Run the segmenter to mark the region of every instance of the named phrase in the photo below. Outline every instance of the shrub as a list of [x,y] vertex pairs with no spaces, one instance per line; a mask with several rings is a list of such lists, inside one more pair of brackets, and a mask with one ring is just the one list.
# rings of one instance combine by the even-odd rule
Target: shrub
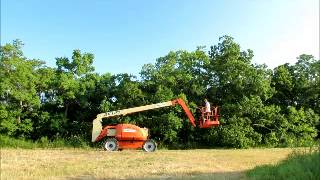
[[259,166],[247,172],[248,179],[256,180],[254,179],[261,180],[267,180],[271,179],[284,180],[289,179],[296,180],[319,179],[320,175],[320,146],[319,149],[315,151],[311,152],[295,152],[291,155],[285,160],[275,165],[267,165]]

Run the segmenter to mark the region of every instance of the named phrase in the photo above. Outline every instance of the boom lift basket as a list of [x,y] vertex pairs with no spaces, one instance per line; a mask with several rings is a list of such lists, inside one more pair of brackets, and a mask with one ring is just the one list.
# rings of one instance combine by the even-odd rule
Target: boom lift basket
[[202,128],[209,128],[219,126],[219,116],[218,107],[212,107],[214,108],[210,111],[212,112],[205,112],[205,107],[202,107],[200,108],[201,112],[201,116],[199,120],[199,127]]

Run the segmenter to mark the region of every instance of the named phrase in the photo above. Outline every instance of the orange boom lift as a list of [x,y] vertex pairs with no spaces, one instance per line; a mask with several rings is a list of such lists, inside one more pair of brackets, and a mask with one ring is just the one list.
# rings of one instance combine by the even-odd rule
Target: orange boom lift
[[[96,142],[105,139],[104,145],[104,149],[108,151],[115,151],[129,148],[134,149],[142,148],[144,150],[148,152],[152,152],[156,150],[157,146],[154,140],[149,139],[149,130],[146,128],[141,128],[135,125],[131,124],[122,124],[102,126],[102,118],[108,118],[113,117],[122,116],[134,113],[171,106],[180,105],[186,114],[192,126],[196,128],[196,123],[195,119],[193,115],[184,101],[180,98],[169,101],[155,104],[148,105],[125,109],[103,113],[97,115],[96,119],[93,120],[92,138],[92,142]],[[200,128],[207,128],[214,127],[219,125],[218,107],[213,107],[211,112],[206,113],[204,107],[200,107],[201,115],[198,119],[198,123],[197,123]]]

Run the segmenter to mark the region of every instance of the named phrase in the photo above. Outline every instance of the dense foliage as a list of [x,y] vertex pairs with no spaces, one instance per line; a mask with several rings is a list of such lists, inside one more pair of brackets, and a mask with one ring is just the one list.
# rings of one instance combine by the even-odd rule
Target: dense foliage
[[150,128],[153,138],[163,145],[185,146],[234,147],[241,148],[259,146],[269,146],[273,147],[286,146],[308,145],[319,137],[320,93],[320,61],[309,55],[300,55],[294,65],[284,64],[271,70],[265,65],[253,64],[252,59],[254,55],[252,50],[243,51],[233,38],[223,35],[217,45],[211,46],[208,52],[203,47],[199,47],[194,51],[175,51],[157,59],[155,64],[145,64],[142,68],[139,78],[129,74],[119,74],[113,75],[109,73],[101,74],[95,73],[93,65],[94,55],[89,53],[83,53],[79,50],[74,50],[71,58],[65,57],[56,57],[56,67],[49,67],[42,61],[25,57],[22,51],[22,42],[18,40],[12,42],[1,47],[0,76],[0,133],[7,136],[24,138],[36,141],[42,138],[50,140],[61,139],[75,139],[90,142],[91,130],[91,123],[97,113],[161,102],[180,97],[184,99],[195,115],[197,106],[203,105],[203,99],[207,98],[212,104],[220,106],[221,124],[218,128],[206,129],[192,128],[181,108],[177,107],[166,108],[139,113],[115,119],[106,119],[103,123],[128,122]]

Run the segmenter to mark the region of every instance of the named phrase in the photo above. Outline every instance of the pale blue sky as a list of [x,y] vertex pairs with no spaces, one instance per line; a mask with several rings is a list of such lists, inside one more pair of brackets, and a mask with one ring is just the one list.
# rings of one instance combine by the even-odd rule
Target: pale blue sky
[[73,49],[79,49],[85,52],[92,52],[95,56],[94,66],[97,72],[126,73],[138,75],[143,64],[155,62],[156,58],[166,55],[170,50],[193,50],[200,45],[208,46],[218,44],[218,37],[225,35],[231,35],[245,49],[251,48],[255,52],[254,62],[267,64],[270,68],[286,62],[294,63],[297,56],[303,53],[311,54],[319,58],[319,0],[230,0],[224,1],[204,0],[92,0],[12,0],[1,0],[1,44],[8,43],[15,39],[20,39],[25,43],[24,52],[27,57],[45,60],[49,66],[55,66],[55,57],[65,56],[70,57]]

